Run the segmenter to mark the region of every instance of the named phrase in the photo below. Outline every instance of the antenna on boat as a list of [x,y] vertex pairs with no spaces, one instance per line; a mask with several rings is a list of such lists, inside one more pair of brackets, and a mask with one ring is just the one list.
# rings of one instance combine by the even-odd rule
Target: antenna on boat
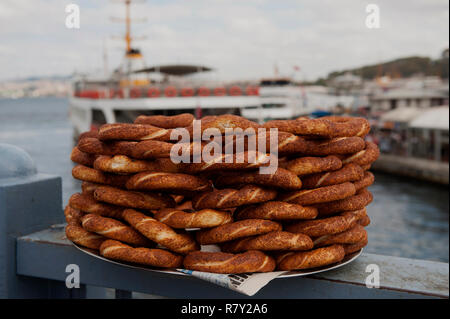
[[102,56],[103,60],[103,64],[104,74],[107,75],[108,75],[108,59],[107,48],[106,39],[103,39],[103,54]]
[[[145,18],[136,19],[136,18],[131,19],[130,14],[130,8],[131,4],[138,3],[142,3],[146,0],[111,0],[111,2],[120,3],[125,4],[125,18],[111,17],[112,22],[116,22],[125,23],[126,28],[125,31],[125,35],[118,38],[124,39],[126,44],[125,57],[125,73],[128,78],[133,70],[137,69],[137,62],[141,64],[141,67],[145,66],[142,54],[140,50],[132,46],[132,42],[135,40],[141,40],[146,38],[144,37],[135,37],[131,35],[131,23],[138,22],[144,22],[148,20]],[[131,81],[131,79],[125,79],[121,81],[121,85],[126,86],[135,84],[136,85],[143,85],[148,84],[148,80],[146,79],[135,80]]]
[[126,31],[125,34],[124,39],[126,43],[126,54],[133,54],[133,50],[137,50],[133,48],[131,44],[132,40],[136,40],[139,38],[133,37],[131,35],[131,22],[144,22],[148,20],[145,18],[138,19],[134,18],[133,21],[130,16],[130,5],[133,3],[142,3],[146,1],[144,0],[115,0],[111,2],[120,3],[124,3],[126,11],[125,18],[111,17],[111,21],[116,22],[125,23],[126,27]]

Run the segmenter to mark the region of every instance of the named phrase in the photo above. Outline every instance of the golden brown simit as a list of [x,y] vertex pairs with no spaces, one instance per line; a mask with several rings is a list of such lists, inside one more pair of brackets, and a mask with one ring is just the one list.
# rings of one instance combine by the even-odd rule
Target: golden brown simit
[[345,256],[345,251],[342,245],[333,245],[327,247],[319,248],[308,251],[302,252],[289,252],[281,254],[277,258],[277,268],[280,270],[293,270],[308,269],[320,267],[336,263],[342,260]]
[[171,208],[166,208],[155,212],[154,217],[159,221],[171,227],[176,228],[209,228],[218,226],[229,223],[233,221],[231,213],[212,209],[205,209],[197,211],[191,212],[186,212],[182,210]]
[[279,196],[279,200],[285,201],[296,204],[303,205],[309,205],[321,203],[330,202],[342,199],[347,198],[355,194],[356,190],[353,184],[349,182],[346,182],[341,184],[326,186],[313,189],[296,191],[285,194]]
[[355,226],[343,232],[335,234],[329,235],[325,235],[314,239],[314,247],[321,247],[330,245],[335,244],[354,244],[360,242],[365,238],[367,238],[367,233],[363,226],[356,224]]
[[233,241],[224,243],[221,247],[222,251],[227,252],[234,253],[251,250],[273,251],[284,250],[307,250],[312,249],[314,245],[312,240],[309,236],[299,233],[296,234],[283,231],[274,231],[266,234],[238,239]]
[[99,201],[108,203],[119,206],[136,208],[141,209],[158,209],[170,207],[174,207],[175,203],[174,199],[168,195],[164,195],[155,193],[130,191],[112,187],[106,186],[101,186],[96,189],[94,193],[95,199]]
[[153,244],[146,238],[132,228],[115,219],[103,217],[93,214],[85,214],[81,219],[83,228],[88,231],[93,232],[108,238],[118,240],[130,244],[137,246],[152,246]]
[[108,217],[120,219],[122,215],[123,207],[108,204],[99,202],[95,199],[92,193],[75,193],[70,197],[68,205],[72,208],[84,212],[98,215]]
[[274,259],[259,251],[249,251],[239,254],[232,254],[220,252],[199,252],[192,252],[185,257],[183,264],[186,269],[216,273],[228,274],[232,274],[256,272],[269,272],[275,270],[275,263]]
[[322,156],[342,154],[349,154],[359,152],[365,148],[365,142],[361,137],[354,136],[350,137],[343,137],[324,140],[305,140],[306,149],[303,153],[314,156]]
[[302,157],[289,161],[283,165],[286,169],[290,171],[299,176],[317,173],[337,170],[342,167],[342,163],[340,159],[335,156],[331,155],[326,157]]
[[168,191],[176,192],[177,191],[187,191],[198,192],[211,191],[212,187],[211,182],[206,179],[188,174],[157,172],[142,172],[131,177],[127,182],[126,187],[132,190]]
[[294,223],[285,227],[286,231],[297,233],[302,233],[312,237],[318,237],[326,235],[335,234],[343,232],[355,226],[362,217],[366,215],[366,209],[362,209],[357,211],[345,212],[338,216],[336,216],[320,219],[304,221]]
[[280,231],[282,228],[279,223],[273,221],[258,219],[247,219],[215,227],[211,229],[199,230],[196,234],[197,241],[202,245],[221,243],[239,238],[263,234],[274,231]]
[[165,224],[160,222],[155,219],[132,209],[126,209],[123,213],[124,219],[134,228],[146,237],[172,251],[182,254],[186,254],[192,251],[199,250],[199,246],[189,233],[178,233]]
[[211,208],[216,209],[237,207],[242,205],[259,203],[268,201],[274,199],[278,193],[274,190],[267,189],[252,185],[247,185],[239,189],[231,189],[215,190],[211,192],[206,192],[195,196],[192,200],[193,208],[198,209]]
[[182,113],[184,114],[172,115],[174,116],[154,115],[147,116],[145,115],[141,115],[136,118],[134,122],[136,124],[146,124],[151,125],[162,128],[168,129],[186,127],[190,126],[195,118],[192,114],[188,113]]
[[225,175],[220,175],[216,180],[214,184],[218,187],[231,186],[241,185],[248,184],[253,184],[262,186],[267,187],[272,187],[279,188],[287,190],[299,190],[302,186],[302,182],[297,175],[287,170],[282,168],[278,168],[274,173],[270,174],[262,174],[258,171],[250,172],[231,172]]
[[105,257],[111,259],[156,267],[167,268],[179,268],[182,264],[183,257],[162,249],[152,249],[140,247],[138,248],[134,248],[115,240],[105,240],[100,247],[100,254]]
[[65,229],[65,233],[67,238],[71,241],[84,247],[85,247],[97,250],[101,247],[100,246],[107,238],[103,236],[90,232],[84,229],[80,226],[76,224],[68,224]]
[[302,178],[303,188],[309,189],[321,187],[326,186],[339,184],[347,182],[352,182],[360,180],[364,177],[364,170],[359,166],[351,163],[345,165],[340,169],[335,171],[329,172],[319,173],[306,176]]
[[116,175],[105,173],[99,170],[94,169],[86,166],[80,165],[76,165],[72,170],[72,176],[77,179],[83,181],[120,187],[124,187],[129,177],[124,175]]
[[372,202],[373,196],[370,191],[365,188],[360,190],[353,196],[343,199],[326,203],[323,203],[315,205],[319,212],[319,216],[327,216],[335,214],[340,212],[347,211],[352,211],[362,209]]
[[99,139],[103,141],[112,140],[117,140],[140,141],[149,140],[170,141],[171,130],[161,128],[150,125],[142,124],[116,123],[114,124],[106,124],[102,125],[99,129]]
[[247,206],[237,209],[234,215],[235,219],[239,220],[248,219],[258,219],[281,220],[312,219],[317,217],[318,213],[317,209],[313,207],[305,207],[300,205],[279,201],[270,201],[264,203],[255,205]]
[[96,157],[95,155],[86,153],[81,151],[78,147],[75,146],[72,150],[70,157],[72,161],[78,164],[90,167],[92,167]]

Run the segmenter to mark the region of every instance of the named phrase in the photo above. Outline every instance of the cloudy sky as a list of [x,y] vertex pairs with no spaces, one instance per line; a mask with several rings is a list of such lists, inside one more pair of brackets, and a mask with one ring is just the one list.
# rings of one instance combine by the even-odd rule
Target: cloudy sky
[[[144,3],[134,5],[131,12],[134,17],[147,17],[147,22],[132,26],[135,36],[146,35],[146,40],[136,42],[136,46],[142,49],[147,65],[175,63],[190,63],[201,64],[216,68],[219,75],[225,79],[251,79],[272,75],[276,64],[281,74],[292,75],[293,66],[298,65],[302,70],[295,76],[303,79],[312,80],[336,70],[412,55],[437,57],[443,49],[449,47],[449,2],[442,0],[339,0],[244,0],[148,0]],[[123,42],[111,38],[115,35],[123,35],[123,25],[111,22],[110,16],[124,16],[124,6],[107,0],[1,0],[0,5],[0,80],[47,75],[67,75],[75,71],[84,72],[101,72],[103,43],[106,43],[110,68],[117,66],[123,55]],[[66,14],[65,8],[70,2],[80,6],[81,29],[68,29],[65,25]],[[380,29],[370,29],[366,27],[366,6],[370,3],[377,4],[380,10]]]

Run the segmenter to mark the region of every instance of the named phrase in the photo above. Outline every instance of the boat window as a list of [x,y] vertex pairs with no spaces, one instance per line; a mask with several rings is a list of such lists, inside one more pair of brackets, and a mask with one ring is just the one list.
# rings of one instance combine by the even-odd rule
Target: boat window
[[105,124],[106,122],[106,118],[102,110],[94,109],[92,111],[92,122],[95,124]]
[[114,111],[116,122],[121,123],[133,123],[136,118],[140,115],[164,115],[168,116],[175,115],[183,113],[189,113],[190,110],[181,110],[176,109],[170,110],[148,110],[143,109],[139,110],[114,110]]
[[263,108],[279,108],[284,106],[286,104],[263,104],[263,106],[262,104]]
[[290,81],[289,80],[281,79],[276,79],[272,80],[262,80],[260,83],[261,86],[278,86],[289,85],[290,83]]

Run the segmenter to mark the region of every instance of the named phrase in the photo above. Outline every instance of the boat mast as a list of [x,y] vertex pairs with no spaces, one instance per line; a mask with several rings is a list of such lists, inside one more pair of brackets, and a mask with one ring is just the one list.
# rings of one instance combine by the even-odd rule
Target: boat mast
[[[130,6],[132,3],[143,2],[146,0],[121,0],[117,1],[125,4],[125,18],[113,18],[113,21],[118,22],[125,22],[125,35],[123,38],[126,44],[125,51],[124,71],[126,79],[121,80],[121,86],[138,85],[144,85],[148,84],[148,79],[137,79],[131,80],[131,74],[134,69],[138,68],[137,64],[141,64],[140,68],[144,66],[143,57],[139,49],[133,48],[132,43],[133,40],[137,40],[138,38],[131,36],[131,24],[132,20],[130,15]],[[144,22],[146,19],[133,19],[133,22]]]
[[126,33],[125,37],[126,45],[126,50],[127,54],[130,52],[131,48],[131,37],[130,32],[131,34],[130,8],[131,0],[125,0],[126,10],[126,16],[125,20],[126,26]]

